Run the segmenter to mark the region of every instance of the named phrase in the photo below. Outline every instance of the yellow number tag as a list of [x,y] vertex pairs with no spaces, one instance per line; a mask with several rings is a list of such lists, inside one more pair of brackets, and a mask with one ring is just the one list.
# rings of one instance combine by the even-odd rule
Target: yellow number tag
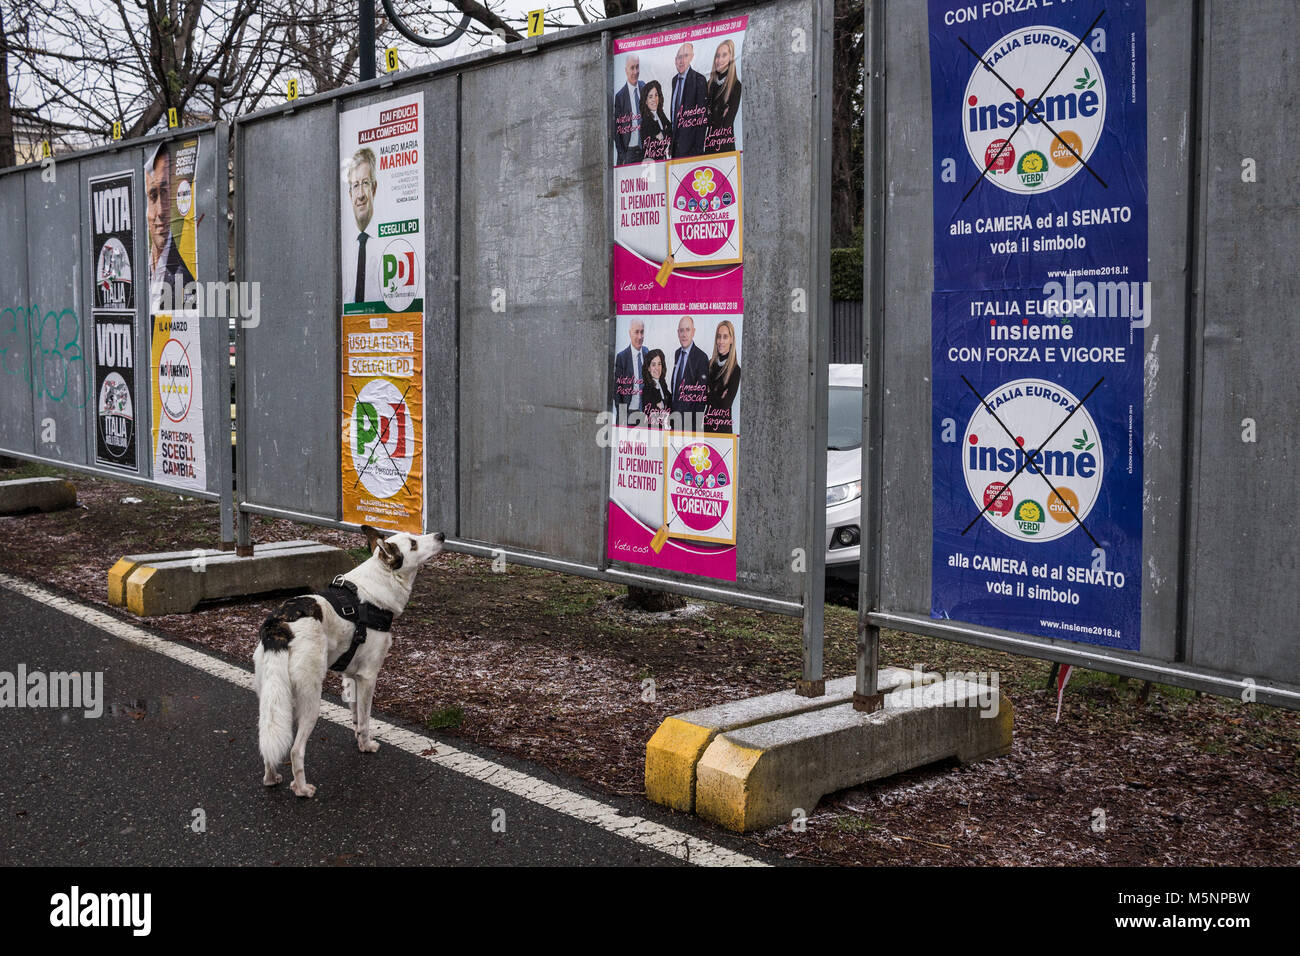
[[286,95],[287,100],[291,101],[296,100],[299,96],[299,82],[298,78],[295,77],[288,79]]
[[168,109],[168,128],[176,128],[179,126],[177,110],[173,107]]
[[527,37],[541,36],[544,31],[544,9],[528,11]]
[[388,47],[385,52],[385,60],[386,72],[393,72],[399,69],[399,62],[398,51],[396,47]]

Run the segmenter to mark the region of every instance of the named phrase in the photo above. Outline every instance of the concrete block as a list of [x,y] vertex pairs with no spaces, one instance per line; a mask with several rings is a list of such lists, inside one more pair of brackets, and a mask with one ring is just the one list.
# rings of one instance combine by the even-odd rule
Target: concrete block
[[[792,715],[829,708],[852,700],[856,684],[855,677],[850,676],[827,682],[825,696],[810,698],[797,695],[792,689],[679,714],[664,721],[647,744],[645,774],[646,795],[651,801],[678,810],[689,812],[694,809],[697,762],[717,734]],[[883,691],[891,691],[910,684],[915,672],[894,668],[881,668],[878,672],[878,684]]]
[[258,546],[252,557],[239,557],[232,552],[207,549],[122,557],[108,573],[108,598],[111,605],[123,606],[139,617],[191,612],[204,600],[249,596],[274,591],[324,587],[338,574],[351,570],[357,562],[342,549],[312,541],[289,541]]
[[[704,752],[696,768],[695,812],[701,817],[733,831],[751,831],[789,822],[796,808],[810,815],[818,802],[826,794],[955,756],[962,763],[1003,755],[1011,748],[1013,713],[1009,699],[983,685],[952,679],[886,694],[884,709],[869,714],[855,711],[850,703],[761,723],[718,735]],[[981,716],[992,711],[994,698],[997,702],[996,716]]]
[[48,512],[76,506],[77,500],[75,487],[69,480],[53,477],[39,477],[4,481],[0,482],[0,514],[14,514],[36,510]]

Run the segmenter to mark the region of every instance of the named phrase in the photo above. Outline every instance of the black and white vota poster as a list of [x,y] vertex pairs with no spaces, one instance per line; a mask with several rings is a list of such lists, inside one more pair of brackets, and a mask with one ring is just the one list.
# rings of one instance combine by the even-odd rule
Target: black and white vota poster
[[92,312],[94,323],[96,427],[96,463],[138,472],[134,325],[135,313],[134,255],[135,245],[133,174],[129,171],[90,179],[91,248],[93,285]]

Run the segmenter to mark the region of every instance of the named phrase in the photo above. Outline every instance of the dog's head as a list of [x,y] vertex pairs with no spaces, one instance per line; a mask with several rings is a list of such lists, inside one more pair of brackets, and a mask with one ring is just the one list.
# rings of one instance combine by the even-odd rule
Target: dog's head
[[414,535],[403,532],[394,534],[385,539],[378,530],[368,525],[363,525],[361,530],[366,537],[367,545],[372,555],[380,560],[389,570],[399,574],[414,575],[418,569],[442,550],[445,536],[441,531],[425,535]]

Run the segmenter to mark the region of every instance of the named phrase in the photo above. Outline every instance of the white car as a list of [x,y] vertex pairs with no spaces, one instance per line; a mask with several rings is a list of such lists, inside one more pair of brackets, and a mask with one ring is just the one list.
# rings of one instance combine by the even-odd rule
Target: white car
[[826,573],[829,578],[856,584],[859,571],[860,541],[862,410],[862,364],[831,364],[829,373],[827,480],[827,538]]

